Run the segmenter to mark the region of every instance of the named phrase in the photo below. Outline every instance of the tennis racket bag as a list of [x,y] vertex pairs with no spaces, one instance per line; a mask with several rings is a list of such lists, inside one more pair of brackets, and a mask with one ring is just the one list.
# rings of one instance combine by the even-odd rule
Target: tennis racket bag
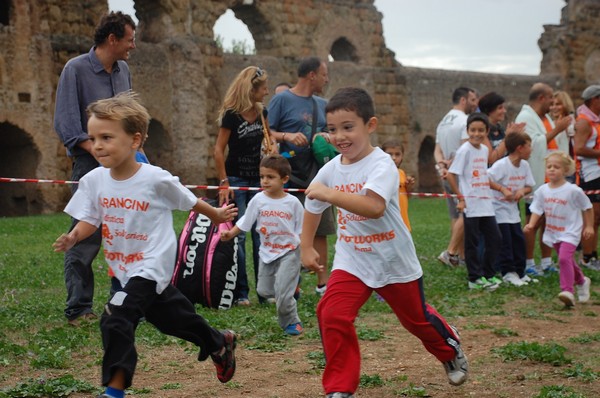
[[[191,211],[179,238],[177,259],[171,283],[175,286],[193,303],[198,303],[209,308],[229,309],[233,304],[238,271],[238,237],[226,242],[220,240],[220,231],[232,229],[233,225],[231,221],[217,225],[213,224],[207,216]],[[214,205],[212,201],[207,202]]]

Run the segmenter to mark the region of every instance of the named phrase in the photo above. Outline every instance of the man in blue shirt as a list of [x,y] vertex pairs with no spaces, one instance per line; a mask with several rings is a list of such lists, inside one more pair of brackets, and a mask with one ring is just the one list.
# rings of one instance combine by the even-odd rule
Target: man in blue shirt
[[[129,52],[135,48],[135,23],[130,16],[119,12],[112,12],[103,16],[96,28],[94,39],[94,45],[87,54],[83,54],[68,61],[61,74],[57,89],[54,123],[54,128],[67,150],[67,154],[72,160],[72,180],[77,181],[94,168],[98,167],[98,163],[91,153],[92,145],[87,134],[87,106],[94,101],[112,97],[117,94],[131,89],[131,77],[126,61],[129,57]],[[77,243],[72,249],[65,253],[64,266],[64,274],[67,293],[65,315],[70,325],[77,326],[81,319],[97,318],[92,309],[94,286],[94,279],[91,265],[99,250],[101,241],[101,227],[97,232],[90,237]],[[71,186],[73,194],[77,188],[76,184]],[[71,230],[78,220],[72,220]]]

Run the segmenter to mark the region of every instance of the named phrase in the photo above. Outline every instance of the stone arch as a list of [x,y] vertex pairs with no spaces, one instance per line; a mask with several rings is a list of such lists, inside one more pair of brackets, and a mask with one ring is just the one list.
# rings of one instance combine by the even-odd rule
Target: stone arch
[[[40,153],[30,134],[10,122],[1,122],[0,127],[0,135],[3,139],[3,143],[0,147],[0,176],[19,178],[37,178],[36,171],[40,162]],[[38,185],[33,183],[0,183],[0,216],[23,216],[41,213],[43,205]]]
[[587,84],[596,84],[600,83],[600,49],[596,49],[590,53],[585,61],[584,66],[584,71],[585,79]]
[[264,14],[260,12],[256,5],[252,1],[252,4],[243,4],[247,2],[235,2],[238,3],[230,8],[238,19],[242,21],[248,28],[254,40],[256,52],[257,55],[265,55],[276,46],[275,41],[276,36],[274,30],[270,21]]
[[427,134],[421,142],[418,153],[418,177],[419,191],[424,192],[440,192],[440,183],[438,174],[435,168],[434,150],[435,148],[435,138]]
[[330,50],[330,54],[334,61],[348,61],[358,63],[359,59],[356,47],[345,37],[341,37],[333,42]]
[[10,25],[12,2],[11,0],[8,0],[0,2],[0,25],[4,25],[6,26]]
[[149,160],[152,164],[160,167],[169,171],[173,170],[174,161],[173,156],[173,142],[170,135],[161,122],[155,119],[152,119],[149,126],[148,137],[143,147],[146,154]]
[[[241,40],[241,36],[240,38],[234,38],[236,43],[231,42],[231,48],[229,45],[230,43],[221,43],[222,45],[223,52],[228,53],[242,54],[245,55],[252,54],[255,50],[256,45],[253,37],[251,37],[251,42],[247,43],[245,39]],[[251,36],[252,34],[245,23],[235,16],[235,13],[231,9],[227,9],[225,13],[220,16],[214,24],[213,31],[217,26],[224,18],[227,19],[233,18],[235,21],[234,23],[237,25],[234,30],[241,30],[245,28]],[[245,36],[241,31],[240,34]]]

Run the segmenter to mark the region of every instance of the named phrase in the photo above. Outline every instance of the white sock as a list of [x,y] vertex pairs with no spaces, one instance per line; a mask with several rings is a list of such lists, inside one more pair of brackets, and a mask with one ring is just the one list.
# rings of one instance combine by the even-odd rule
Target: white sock
[[541,265],[543,269],[550,267],[552,264],[552,258],[550,257],[546,257],[541,259]]
[[533,259],[527,259],[526,262],[526,267],[528,268],[535,267],[535,260]]

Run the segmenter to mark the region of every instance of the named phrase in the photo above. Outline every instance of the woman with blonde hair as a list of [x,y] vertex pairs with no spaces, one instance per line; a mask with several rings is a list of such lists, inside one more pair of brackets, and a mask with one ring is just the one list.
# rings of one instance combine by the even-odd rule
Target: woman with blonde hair
[[[227,187],[260,187],[259,166],[261,158],[261,145],[265,136],[269,137],[268,145],[275,149],[268,128],[267,111],[264,107],[263,100],[268,93],[267,74],[264,70],[256,66],[249,66],[242,70],[232,82],[227,91],[218,116],[219,129],[214,151],[215,166],[220,182],[219,201],[219,205],[233,199],[238,209],[238,218],[244,214],[248,203],[256,192],[240,190],[228,190]],[[250,302],[248,297],[249,289],[245,263],[245,237],[242,233],[238,239],[239,246],[238,253],[238,278],[235,295],[237,305],[248,306]],[[260,240],[257,232],[252,229],[254,270],[257,277],[258,273],[258,251]],[[229,151],[226,157],[226,147]]]

